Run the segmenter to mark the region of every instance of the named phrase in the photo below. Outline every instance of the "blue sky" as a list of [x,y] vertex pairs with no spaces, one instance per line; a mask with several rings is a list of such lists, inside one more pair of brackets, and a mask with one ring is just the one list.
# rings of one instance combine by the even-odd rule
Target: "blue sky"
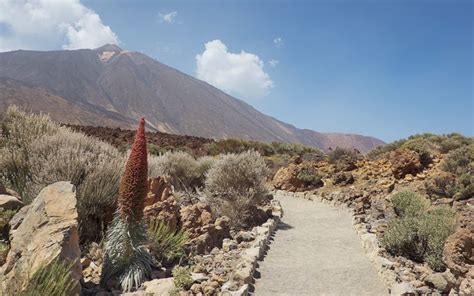
[[[96,13],[104,25],[109,27],[122,48],[142,52],[186,73],[206,80],[248,102],[262,112],[299,127],[325,132],[346,132],[375,136],[388,142],[420,132],[446,133],[455,131],[474,136],[474,112],[473,1],[429,1],[425,0],[395,1],[221,1],[102,1],[82,0],[80,4]],[[73,48],[83,45],[74,34],[48,43],[27,44],[34,49]],[[8,26],[3,25],[0,13],[0,41]],[[65,38],[69,38],[69,45],[63,45]],[[197,60],[196,55],[201,55],[201,65]],[[103,31],[104,36],[110,36],[110,32]],[[103,40],[98,37],[93,42]]]

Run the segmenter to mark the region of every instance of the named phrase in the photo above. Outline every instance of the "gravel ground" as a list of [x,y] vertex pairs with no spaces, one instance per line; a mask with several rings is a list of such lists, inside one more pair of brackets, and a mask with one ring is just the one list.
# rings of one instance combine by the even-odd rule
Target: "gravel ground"
[[310,201],[289,197],[282,194],[275,197],[281,202],[284,214],[280,228],[276,233],[267,255],[259,265],[254,294],[258,296],[273,295],[388,295],[388,291],[383,284],[376,271],[365,254],[358,237],[352,226],[350,215],[347,213],[316,201]]

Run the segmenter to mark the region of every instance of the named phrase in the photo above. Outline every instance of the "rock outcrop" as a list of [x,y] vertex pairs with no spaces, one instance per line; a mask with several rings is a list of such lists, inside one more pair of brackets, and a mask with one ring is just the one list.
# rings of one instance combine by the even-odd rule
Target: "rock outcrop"
[[159,220],[165,223],[173,230],[177,230],[179,222],[180,213],[179,212],[180,208],[172,194],[171,186],[163,177],[158,177],[148,179],[149,189],[145,202],[144,217],[145,221]]
[[72,263],[71,274],[71,279],[77,283],[73,295],[78,295],[80,291],[81,270],[78,228],[78,215],[76,207],[76,200],[75,187],[68,182],[58,182],[43,189],[32,203],[17,214],[22,217],[15,218],[14,232],[10,233],[10,243],[11,247],[5,263],[0,270],[1,283],[4,287],[7,283],[15,285],[15,290],[20,291],[26,288],[27,283],[26,279],[31,278],[41,267],[46,267],[56,260],[66,261]]
[[192,251],[198,254],[208,253],[215,247],[221,247],[223,239],[230,236],[229,218],[225,217],[221,217],[215,220],[212,218],[210,206],[200,202],[199,203],[183,208],[180,213],[182,224],[182,229],[186,231],[188,238],[187,247]]

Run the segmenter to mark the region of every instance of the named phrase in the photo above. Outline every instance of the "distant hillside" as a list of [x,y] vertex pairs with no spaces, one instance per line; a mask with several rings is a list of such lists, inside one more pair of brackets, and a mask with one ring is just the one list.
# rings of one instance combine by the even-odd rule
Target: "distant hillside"
[[278,141],[303,144],[324,149],[337,146],[357,149],[364,152],[384,143],[376,138],[350,134],[322,133],[309,130],[303,130],[263,114],[244,102],[233,97],[204,82],[169,67],[141,53],[125,51],[114,45],[106,45],[95,50],[27,51],[22,50],[0,53],[0,94],[0,105],[1,109],[10,104],[17,104],[31,111],[49,113],[54,120],[75,124],[130,128],[140,116],[145,116],[149,129],[170,133],[210,138],[239,138],[266,141]]

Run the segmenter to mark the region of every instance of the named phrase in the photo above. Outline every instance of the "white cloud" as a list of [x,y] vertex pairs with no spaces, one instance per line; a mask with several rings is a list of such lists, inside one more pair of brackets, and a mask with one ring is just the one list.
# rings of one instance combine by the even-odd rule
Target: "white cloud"
[[279,64],[279,61],[274,59],[269,60],[268,62],[270,66],[275,67]]
[[246,98],[256,98],[264,96],[275,86],[270,77],[263,69],[264,63],[257,55],[243,51],[239,53],[233,53],[229,52],[225,44],[218,40],[213,40],[205,44],[205,49],[203,53],[196,56],[197,66],[196,77],[205,81],[229,93]]
[[159,20],[162,23],[167,23],[171,24],[176,23],[176,20],[178,13],[177,11],[172,11],[172,12],[165,14],[160,13],[158,14]]
[[0,0],[0,25],[7,29],[0,32],[0,51],[19,49],[53,49],[59,47],[67,49],[88,48],[94,48],[99,47],[107,43],[115,44],[119,43],[119,39],[109,26],[104,25],[100,17],[97,13],[81,4],[79,0],[63,0],[59,1],[51,0]]
[[280,37],[276,37],[278,38],[274,38],[273,42],[276,47],[278,48],[282,46],[283,44],[283,39]]

